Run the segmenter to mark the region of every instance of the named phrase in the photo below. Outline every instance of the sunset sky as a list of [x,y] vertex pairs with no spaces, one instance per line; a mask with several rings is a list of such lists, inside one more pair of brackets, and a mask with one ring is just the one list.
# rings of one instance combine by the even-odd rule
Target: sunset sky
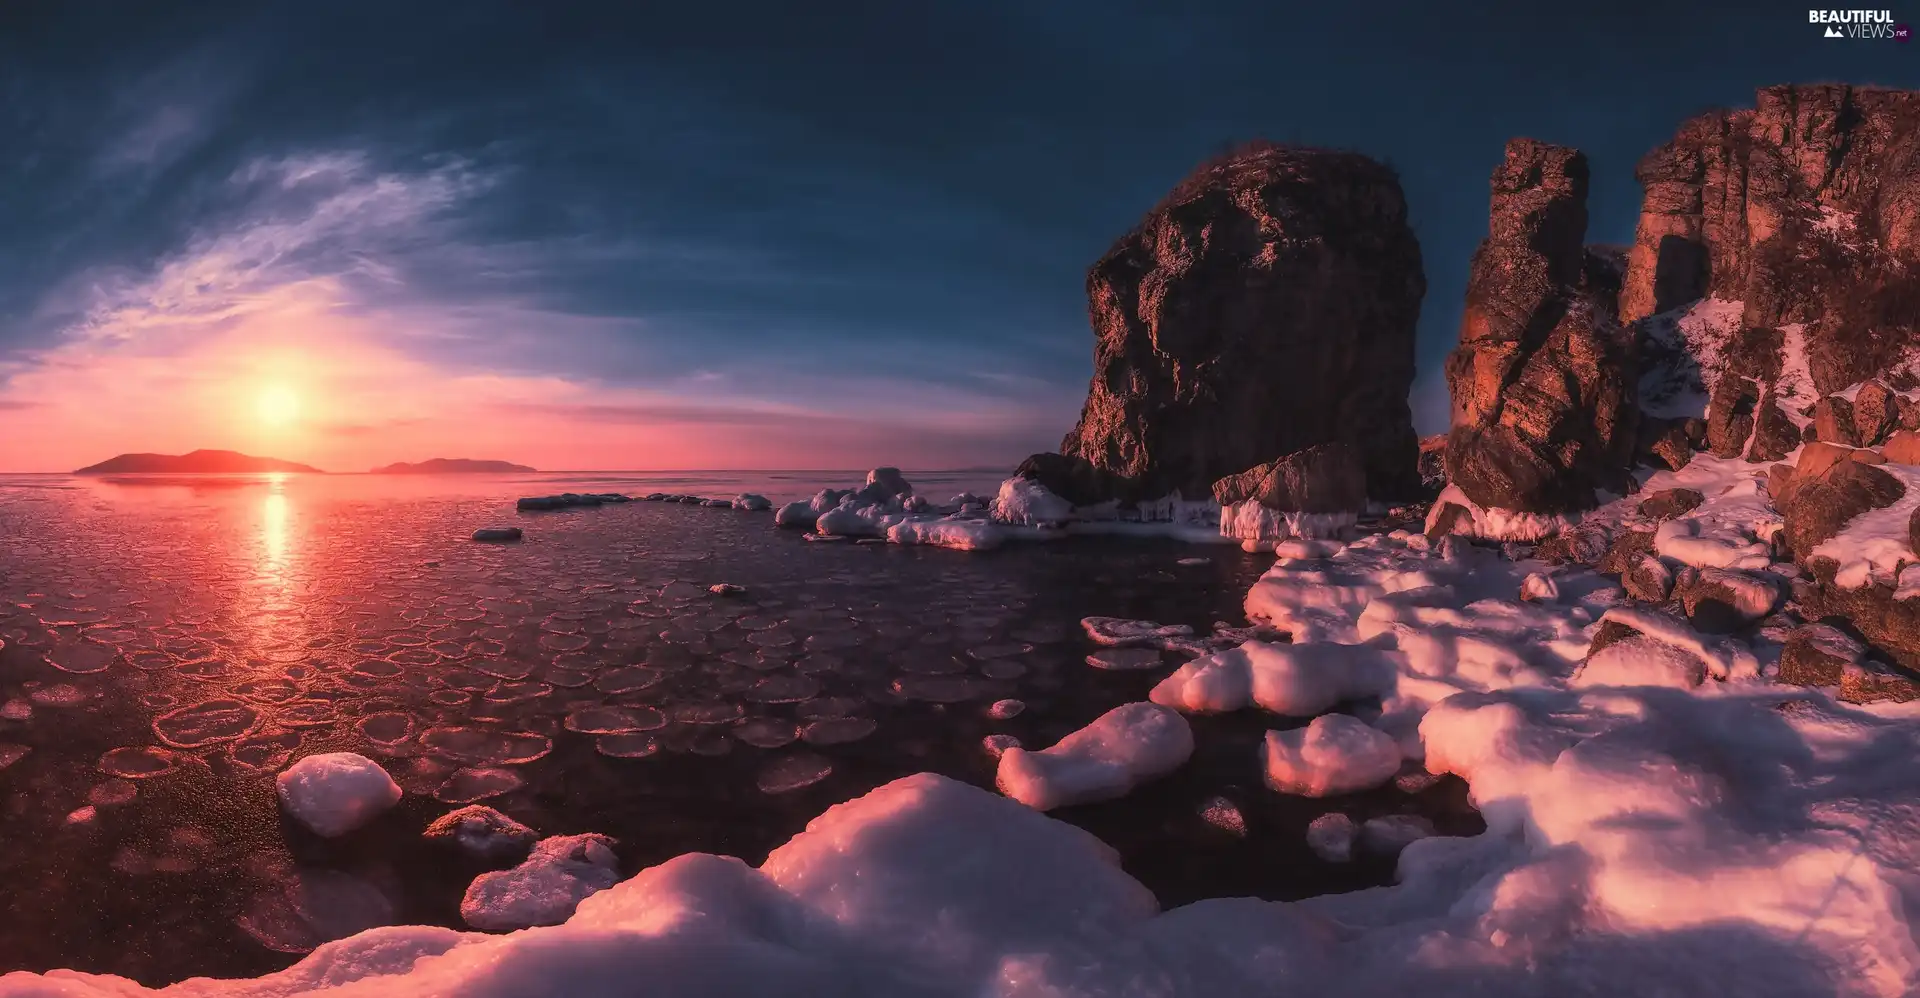
[[626,14],[554,15],[545,3],[180,5],[69,2],[6,6],[0,27],[0,471],[66,470],[122,452],[229,448],[348,470],[441,455],[509,459],[548,469],[1004,466],[1058,444],[1083,399],[1092,350],[1083,300],[1085,268],[1185,171],[1229,140],[1257,137],[1357,148],[1401,170],[1430,277],[1414,406],[1426,432],[1445,420],[1438,361],[1452,343],[1469,255],[1485,229],[1486,178],[1506,138],[1521,133],[1587,148],[1596,171],[1592,241],[1629,241],[1639,195],[1631,165],[1689,114],[1714,104],[1748,104],[1756,84],[1827,79],[1920,86],[1920,47],[1821,41],[1802,8],[1686,15],[1532,5],[1524,16],[1451,14],[1448,4],[1366,5],[1082,3],[626,4]]

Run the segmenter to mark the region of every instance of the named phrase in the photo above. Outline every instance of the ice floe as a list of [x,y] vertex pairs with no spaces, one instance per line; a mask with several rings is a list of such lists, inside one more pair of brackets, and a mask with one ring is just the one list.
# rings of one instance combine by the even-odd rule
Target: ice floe
[[308,756],[279,774],[275,784],[284,811],[314,832],[324,837],[335,837],[357,829],[398,803],[403,791],[380,765],[355,753],[339,752]]
[[1162,776],[1184,764],[1195,747],[1189,725],[1178,713],[1153,703],[1133,703],[1114,708],[1046,750],[1032,751],[1017,747],[1009,748],[1000,756],[997,783],[1007,795],[1040,810],[1121,797],[1138,784]]
[[1303,728],[1267,732],[1264,745],[1264,773],[1268,786],[1279,792],[1312,797],[1326,797],[1379,787],[1392,779],[1403,761],[1395,739],[1355,718],[1342,714],[1329,714],[1317,718]]
[[571,917],[582,900],[619,882],[618,861],[611,849],[614,840],[595,833],[545,838],[534,844],[528,857],[512,869],[482,874],[471,883],[460,904],[461,917],[471,926],[484,930],[503,931],[559,924]]

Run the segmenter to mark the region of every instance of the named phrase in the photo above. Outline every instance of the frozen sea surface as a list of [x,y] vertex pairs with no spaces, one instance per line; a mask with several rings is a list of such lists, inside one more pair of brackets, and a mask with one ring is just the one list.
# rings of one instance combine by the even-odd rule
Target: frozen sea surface
[[[992,788],[995,762],[981,741],[997,733],[1043,748],[1117,705],[1140,700],[1180,662],[1124,673],[1090,668],[1083,616],[1124,616],[1195,627],[1243,623],[1241,599],[1272,558],[1213,549],[1206,564],[1181,564],[1193,549],[1172,542],[1095,538],[976,554],[891,545],[811,544],[773,528],[770,514],[655,502],[517,514],[514,497],[568,491],[762,493],[779,502],[860,478],[832,472],[778,475],[120,478],[0,477],[0,874],[0,971],[68,967],[160,984],[195,975],[250,975],[285,966],[318,943],[379,924],[460,924],[461,894],[481,867],[419,835],[436,816],[481,800],[546,834],[609,834],[626,873],[695,850],[759,861],[827,807],[907,774],[928,770]],[[1295,898],[1388,882],[1390,860],[1323,863],[1306,846],[1306,825],[1334,809],[1363,819],[1417,811],[1458,835],[1480,830],[1457,779],[1321,802],[1265,789],[1258,750],[1271,716],[1194,717],[1199,749],[1191,765],[1120,800],[1052,811],[1114,845],[1128,870],[1169,906],[1208,896]],[[273,777],[293,759],[341,750],[377,759],[406,790],[400,804],[350,834],[324,840],[279,812]],[[992,491],[991,475],[909,475],[929,495]],[[468,538],[480,526],[521,526],[520,544],[477,544]],[[990,706],[1013,697],[1026,709],[996,720]]]

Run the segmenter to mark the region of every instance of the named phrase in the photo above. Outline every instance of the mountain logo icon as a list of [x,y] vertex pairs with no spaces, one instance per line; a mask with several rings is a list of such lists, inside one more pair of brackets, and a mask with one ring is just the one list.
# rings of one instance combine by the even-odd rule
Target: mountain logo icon
[[1843,33],[1835,26],[1829,25],[1825,31],[1824,37],[1829,38],[1839,38],[1844,37]]

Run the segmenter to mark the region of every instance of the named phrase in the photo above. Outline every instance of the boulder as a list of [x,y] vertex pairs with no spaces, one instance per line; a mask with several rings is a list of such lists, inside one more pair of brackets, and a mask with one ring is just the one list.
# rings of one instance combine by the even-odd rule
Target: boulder
[[1920,431],[1920,398],[1910,398],[1904,395],[1895,396],[1897,412],[1897,425],[1900,429],[1916,431]]
[[1641,450],[1645,458],[1669,470],[1677,471],[1684,467],[1691,458],[1692,448],[1684,421],[1674,420],[1662,420],[1651,417],[1643,417],[1641,424]]
[[1852,412],[1855,434],[1859,446],[1872,447],[1882,443],[1897,424],[1898,412],[1894,393],[1878,380],[1868,380],[1861,386],[1852,402]]
[[1826,396],[1814,403],[1813,422],[1816,440],[1849,447],[1862,446],[1857,432],[1852,404],[1842,396]]
[[1721,380],[1712,391],[1707,414],[1707,449],[1719,458],[1738,458],[1743,454],[1753,431],[1760,392],[1752,383],[1744,379],[1728,377]]
[[1837,698],[1844,702],[1859,704],[1886,702],[1908,702],[1920,697],[1920,678],[1910,671],[1876,662],[1864,662],[1847,666],[1843,669]]
[[1651,554],[1654,548],[1655,532],[1648,530],[1622,531],[1615,535],[1607,551],[1596,567],[1600,573],[1613,575],[1624,575],[1635,565],[1641,556]]
[[1744,456],[1746,460],[1754,462],[1768,462],[1782,460],[1801,443],[1801,430],[1790,418],[1770,387],[1760,400],[1754,414],[1754,426],[1753,435]]
[[1636,435],[1634,338],[1614,321],[1611,310],[1581,292],[1588,174],[1585,157],[1576,150],[1527,139],[1514,139],[1493,175],[1489,234],[1473,257],[1458,347],[1448,358],[1445,371],[1454,407],[1445,460],[1449,480],[1479,507],[1552,514],[1592,508],[1597,488],[1626,492],[1626,467]]
[[1696,490],[1681,488],[1671,488],[1652,493],[1643,498],[1637,508],[1641,515],[1661,522],[1682,515],[1700,506],[1704,501],[1704,495]]
[[1920,465],[1920,432],[1904,429],[1894,430],[1881,448],[1882,455],[1891,463],[1910,465]]
[[1668,600],[1672,594],[1675,579],[1672,571],[1657,557],[1650,554],[1643,554],[1636,557],[1632,565],[1622,575],[1622,584],[1628,596],[1639,601],[1659,604]]
[[1819,543],[1835,535],[1853,518],[1869,510],[1887,507],[1904,496],[1905,487],[1898,479],[1877,467],[1845,459],[1812,477],[1798,471],[1786,499],[1775,502],[1785,522],[1785,541],[1797,558],[1806,559]]
[[1367,498],[1365,470],[1355,450],[1345,443],[1335,442],[1307,448],[1212,483],[1212,495],[1222,508],[1251,500],[1278,511],[1320,513],[1357,512],[1365,508]]
[[1783,646],[1776,678],[1781,683],[1804,686],[1839,686],[1845,669],[1860,662],[1866,650],[1860,643],[1839,629],[1827,624],[1810,624],[1793,629]]
[[1420,253],[1393,170],[1359,154],[1261,143],[1242,147],[1196,170],[1093,266],[1088,278],[1089,312],[1096,337],[1093,378],[1079,422],[1063,441],[1060,452],[1137,483],[1144,496],[1201,496],[1220,478],[1316,444],[1344,440],[1361,456],[1370,495],[1387,500],[1420,495],[1416,440],[1407,399],[1414,374],[1414,331],[1425,287]]
[[1779,598],[1779,589],[1768,578],[1735,570],[1710,567],[1696,570],[1689,569],[1676,578],[1671,595],[1679,600],[1688,619],[1699,631],[1709,634],[1729,634],[1771,613]]

